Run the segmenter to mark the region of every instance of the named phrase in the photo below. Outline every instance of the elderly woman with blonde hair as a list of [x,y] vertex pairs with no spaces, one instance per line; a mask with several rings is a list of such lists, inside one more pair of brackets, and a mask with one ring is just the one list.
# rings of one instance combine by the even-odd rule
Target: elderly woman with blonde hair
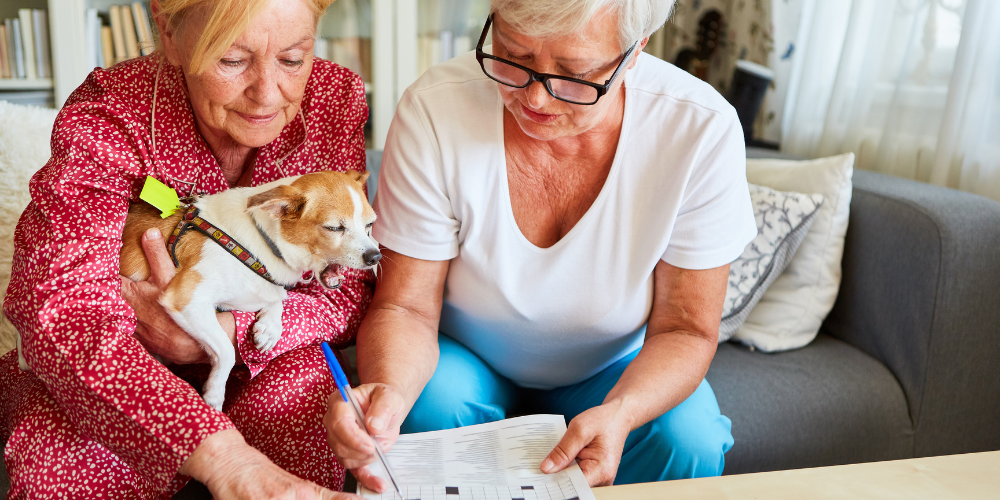
[[[545,472],[559,471],[576,458],[591,485],[641,482],[720,474],[733,437],[704,376],[715,352],[729,265],[757,233],[745,176],[743,135],[734,109],[707,84],[641,51],[672,8],[671,0],[494,0],[476,51],[432,68],[407,90],[399,103],[386,146],[376,202],[379,219],[374,235],[387,248],[379,285],[358,336],[358,363],[368,431],[391,443],[399,433],[434,430],[498,420],[513,412],[551,412],[570,418],[567,433],[539,467]],[[363,483],[379,490],[386,484],[367,469],[373,453],[346,405],[333,399],[326,421],[333,450]]]
[[[19,371],[14,351],[0,360],[0,433],[6,442],[5,463],[11,479],[9,498],[160,498],[174,494],[192,477],[204,483],[216,498],[339,498],[345,474],[327,444],[321,421],[328,395],[336,389],[317,343],[324,340],[342,346],[351,341],[373,293],[373,274],[348,271],[340,289],[333,292],[311,282],[290,289],[284,307],[282,340],[266,354],[255,349],[251,335],[254,312],[221,312],[216,316],[238,350],[241,365],[230,380],[222,413],[205,404],[196,392],[208,371],[206,353],[168,317],[156,300],[175,272],[160,233],[153,229],[142,238],[153,275],[147,282],[134,282],[118,275],[118,256],[126,213],[148,175],[160,180],[184,196],[263,184],[283,177],[321,170],[364,170],[365,162],[363,128],[367,115],[362,79],[340,66],[311,57],[317,22],[331,0],[153,0],[151,5],[161,42],[154,54],[93,72],[65,103],[52,133],[52,158],[31,181],[32,201],[17,226],[13,277],[3,309],[20,332],[22,353],[31,371]],[[168,367],[156,361],[150,352],[172,362]]]

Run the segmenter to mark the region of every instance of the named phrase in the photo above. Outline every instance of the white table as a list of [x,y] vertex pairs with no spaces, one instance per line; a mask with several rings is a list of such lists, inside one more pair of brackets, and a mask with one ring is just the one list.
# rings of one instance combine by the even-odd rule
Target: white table
[[595,488],[594,493],[597,500],[694,499],[747,499],[775,500],[788,499],[898,499],[902,500],[989,499],[1000,499],[1000,451],[989,452],[794,470]]

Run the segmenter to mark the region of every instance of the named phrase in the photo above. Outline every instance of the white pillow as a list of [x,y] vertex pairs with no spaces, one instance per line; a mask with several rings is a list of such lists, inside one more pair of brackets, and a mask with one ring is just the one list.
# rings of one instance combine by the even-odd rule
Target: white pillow
[[854,154],[848,153],[831,157],[805,161],[796,161],[772,159],[747,159],[747,182],[767,186],[776,190],[823,194],[825,201],[818,211],[813,224],[788,267],[769,287],[733,338],[767,353],[803,347],[814,339],[837,298],[841,277],[841,265],[851,197]]
[[[51,155],[50,142],[53,125],[57,114],[56,110],[13,104],[0,100],[0,307],[3,302],[10,279],[13,250],[13,233],[19,217],[29,202],[28,182],[32,174],[44,165]],[[0,311],[0,354],[5,354],[14,347],[16,340],[16,330]]]
[[757,236],[746,246],[741,256],[731,263],[723,312],[719,330],[719,343],[729,340],[745,320],[769,287],[789,264],[807,234],[824,199],[822,195],[777,191],[764,186],[749,184],[749,188],[758,232]]

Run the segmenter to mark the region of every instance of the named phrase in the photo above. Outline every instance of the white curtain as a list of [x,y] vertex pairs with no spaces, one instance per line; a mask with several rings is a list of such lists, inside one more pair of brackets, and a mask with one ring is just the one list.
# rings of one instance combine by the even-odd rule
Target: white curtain
[[782,151],[812,158],[852,151],[857,155],[857,167],[965,190],[1000,200],[1000,0],[805,0],[799,27],[798,48],[791,74],[782,123]]

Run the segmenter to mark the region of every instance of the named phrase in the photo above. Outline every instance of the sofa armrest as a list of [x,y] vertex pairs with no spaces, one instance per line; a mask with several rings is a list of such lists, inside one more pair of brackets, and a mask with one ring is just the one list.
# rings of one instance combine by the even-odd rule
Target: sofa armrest
[[1000,204],[987,198],[922,183],[856,170],[849,226],[843,260],[843,278],[838,299],[822,330],[859,348],[888,366],[904,389],[914,427],[914,456],[924,456],[1000,449],[1000,379],[995,368],[1000,357]]

